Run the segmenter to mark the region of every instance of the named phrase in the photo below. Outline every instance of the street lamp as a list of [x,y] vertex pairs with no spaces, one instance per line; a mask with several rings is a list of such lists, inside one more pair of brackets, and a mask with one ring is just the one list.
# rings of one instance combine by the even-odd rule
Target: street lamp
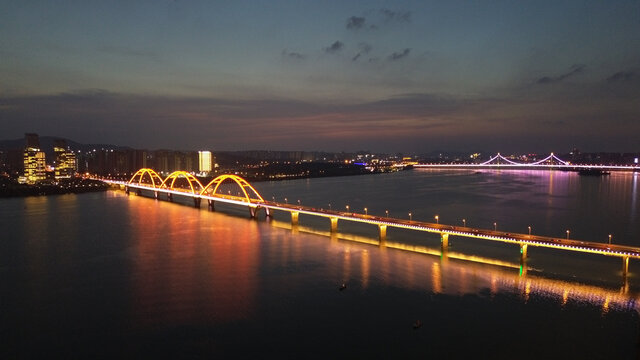
[[288,203],[288,199],[285,197],[284,201],[285,199],[285,203],[289,204]]
[[531,234],[531,226],[528,226],[528,230],[530,236]]
[[389,211],[387,210],[385,210],[386,216],[388,219],[389,215]]
[[349,205],[346,205],[346,209],[348,213],[349,210]]
[[331,205],[329,202],[328,207],[329,205],[329,210],[331,210]]
[[301,201],[299,199],[297,200],[299,207],[301,205]]
[[465,228],[466,226],[466,219],[462,219],[463,225]]
[[368,215],[368,209],[365,207],[364,209],[365,215]]
[[612,236],[610,233],[608,236],[609,245],[611,245]]
[[567,238],[568,239],[569,239],[570,231],[571,230],[566,230]]
[[410,221],[412,221],[412,213],[410,212],[408,213]]
[[437,224],[439,224],[439,216],[437,215],[435,215],[435,219]]
[[494,227],[494,231],[497,231],[497,223],[495,222],[493,223]]

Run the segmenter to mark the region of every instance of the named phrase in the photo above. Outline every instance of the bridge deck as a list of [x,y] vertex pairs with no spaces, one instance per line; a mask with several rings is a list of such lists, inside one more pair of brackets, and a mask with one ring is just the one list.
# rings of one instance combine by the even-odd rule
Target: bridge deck
[[179,189],[156,188],[148,186],[115,181],[106,181],[114,184],[152,191],[176,194],[194,198],[204,199],[234,204],[254,208],[261,208],[335,219],[372,224],[379,226],[393,227],[442,234],[495,241],[519,245],[523,245],[589,253],[628,258],[640,258],[640,248],[628,246],[544,236],[496,231],[485,229],[467,227],[392,218],[351,212],[335,211],[305,206],[266,201],[262,202],[249,202],[245,199],[233,196],[206,196]]
[[497,231],[486,229],[475,228],[393,218],[349,212],[335,211],[295,205],[270,202],[266,202],[260,205],[270,209],[290,212],[294,211],[299,213],[330,218],[337,218],[343,220],[368,223],[380,226],[395,227],[441,234],[489,240],[515,244],[591,253],[613,256],[640,258],[640,248],[628,246],[559,238]]

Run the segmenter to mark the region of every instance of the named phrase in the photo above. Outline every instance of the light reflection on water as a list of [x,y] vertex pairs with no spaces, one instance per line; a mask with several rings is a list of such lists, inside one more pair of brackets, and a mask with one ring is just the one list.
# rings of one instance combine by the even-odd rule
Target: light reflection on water
[[[272,226],[328,237],[334,242],[341,241],[346,247],[343,254],[343,279],[352,278],[351,270],[359,265],[351,263],[359,259],[362,270],[359,276],[365,289],[369,281],[372,257],[376,263],[389,264],[388,253],[384,248],[414,252],[430,255],[419,265],[407,258],[406,264],[395,264],[394,268],[401,268],[404,275],[401,279],[388,266],[383,266],[376,273],[380,280],[387,285],[403,286],[409,289],[417,288],[429,292],[460,296],[466,294],[476,294],[490,288],[492,295],[501,292],[516,292],[521,294],[525,300],[532,294],[557,300],[564,304],[569,300],[586,303],[603,308],[603,313],[613,306],[618,309],[639,311],[639,294],[622,287],[618,289],[611,289],[579,283],[547,278],[539,275],[530,275],[537,270],[529,267],[524,277],[520,264],[450,252],[443,256],[441,250],[424,247],[407,246],[403,244],[386,242],[384,247],[379,248],[380,242],[370,238],[349,234],[325,232],[302,226],[292,226],[284,222],[272,221]],[[373,245],[371,249],[355,249],[348,245],[351,243]]]
[[236,227],[205,225],[207,214],[171,204],[143,204],[147,199],[133,198],[129,201],[131,226],[134,231],[136,253],[133,258],[132,283],[134,302],[132,312],[140,321],[138,325],[148,327],[158,323],[189,324],[202,319],[209,319],[221,322],[230,321],[249,316],[255,300],[257,263],[260,250],[259,243],[253,240],[260,237],[258,224],[250,221],[235,222]]

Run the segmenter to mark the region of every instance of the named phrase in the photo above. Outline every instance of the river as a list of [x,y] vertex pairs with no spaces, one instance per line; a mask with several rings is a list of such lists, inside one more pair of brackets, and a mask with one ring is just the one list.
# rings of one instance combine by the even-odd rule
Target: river
[[[276,213],[272,219],[250,219],[247,210],[216,205],[216,212],[144,197],[109,191],[103,193],[0,199],[0,247],[2,356],[8,358],[67,356],[72,357],[178,357],[383,358],[411,356],[443,356],[447,358],[637,358],[640,323],[638,316],[640,281],[636,276],[640,262],[631,260],[628,284],[622,283],[620,258],[531,248],[527,264],[521,268],[517,246],[451,237],[449,256],[440,256],[437,236],[390,228],[387,242],[434,249],[431,255],[378,246],[375,226],[340,222],[337,234],[330,234],[328,220],[301,215],[299,225],[292,227],[287,213]],[[398,173],[254,183],[264,198],[322,208],[343,209],[385,216],[433,221],[438,214],[439,222],[485,228],[526,233],[530,225],[534,234],[571,238],[607,242],[610,233],[614,243],[640,247],[640,173],[615,173],[602,177],[588,177],[561,171],[482,171],[417,169]]]

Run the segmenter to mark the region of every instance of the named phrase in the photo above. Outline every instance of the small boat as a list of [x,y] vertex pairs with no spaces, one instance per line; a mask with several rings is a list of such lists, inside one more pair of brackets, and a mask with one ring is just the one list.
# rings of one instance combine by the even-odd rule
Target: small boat
[[610,175],[610,172],[602,171],[604,170],[594,169],[582,169],[578,171],[579,176],[580,175],[587,176],[597,176]]
[[417,320],[413,325],[413,329],[415,330],[421,327],[424,324],[419,320]]
[[339,291],[341,291],[345,290],[347,286],[346,285],[345,283],[341,283],[343,284],[339,287]]

